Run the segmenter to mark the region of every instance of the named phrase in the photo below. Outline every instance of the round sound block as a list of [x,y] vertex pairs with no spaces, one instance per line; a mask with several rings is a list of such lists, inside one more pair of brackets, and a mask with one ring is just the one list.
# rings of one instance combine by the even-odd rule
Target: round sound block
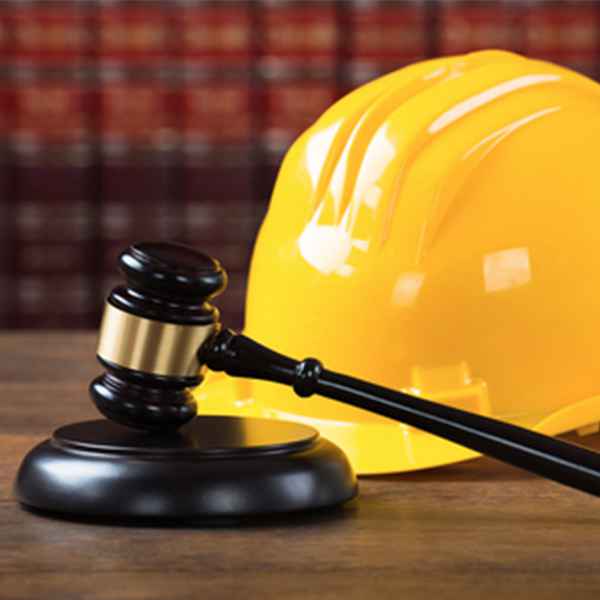
[[341,504],[357,494],[356,479],[345,455],[337,446],[320,437],[316,430],[300,424],[264,419],[210,416],[202,416],[195,419],[176,433],[160,434],[135,431],[106,420],[87,421],[66,426],[55,431],[52,438],[35,447],[25,458],[18,473],[15,489],[19,501],[32,508],[81,517],[117,518],[198,519],[248,516],[315,509]]

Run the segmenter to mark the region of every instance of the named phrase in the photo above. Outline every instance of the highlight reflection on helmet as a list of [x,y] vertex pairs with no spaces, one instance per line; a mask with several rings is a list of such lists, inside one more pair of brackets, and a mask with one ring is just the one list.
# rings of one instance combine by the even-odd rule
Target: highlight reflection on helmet
[[[251,267],[246,316],[247,334],[283,353],[298,357],[317,355],[328,368],[553,434],[573,429],[593,429],[600,419],[600,372],[596,350],[600,334],[600,174],[596,164],[600,151],[600,85],[566,69],[499,50],[420,62],[371,82],[340,100],[295,142],[282,164],[268,213],[257,240]],[[410,470],[450,463],[475,456],[471,451],[378,416],[319,397],[300,399],[276,383],[237,381],[212,374],[196,392],[200,413],[260,415],[310,423],[347,452],[358,474]]]

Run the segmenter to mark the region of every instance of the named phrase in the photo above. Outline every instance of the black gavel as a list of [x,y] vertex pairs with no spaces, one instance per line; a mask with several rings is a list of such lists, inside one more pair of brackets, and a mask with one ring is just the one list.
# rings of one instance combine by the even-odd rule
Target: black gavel
[[[101,336],[98,356],[109,372],[92,383],[92,394],[99,410],[109,418],[131,427],[152,430],[177,427],[194,417],[195,410],[185,389],[201,381],[200,371],[202,366],[234,376],[262,379],[290,386],[301,398],[317,394],[402,422],[528,471],[595,495],[600,495],[600,455],[585,448],[494,419],[427,400],[328,370],[315,357],[297,361],[273,351],[246,337],[229,330],[219,330],[218,311],[207,302],[224,288],[227,277],[218,262],[189,248],[168,244],[137,244],[121,255],[121,266],[128,278],[129,287],[116,288],[109,298]],[[150,326],[163,331],[154,333],[140,324],[140,319],[150,320]],[[167,366],[152,375],[153,367],[162,360]],[[164,328],[170,326],[173,331],[165,335]]]
[[340,504],[357,494],[356,478],[343,452],[312,429],[300,424],[266,419],[196,416],[196,404],[189,389],[201,383],[206,367],[238,377],[262,379],[290,386],[302,398],[317,394],[393,419],[579,490],[600,496],[600,455],[585,448],[500,421],[327,370],[316,357],[296,361],[231,330],[221,329],[218,310],[209,301],[225,288],[227,277],[218,261],[185,246],[162,243],[136,243],[120,255],[119,263],[128,283],[113,290],[108,298],[100,331],[97,357],[107,371],[91,383],[90,393],[98,409],[107,419],[72,424],[58,429],[53,436],[30,451],[21,465],[14,490],[24,506],[78,516],[167,519],[228,517],[306,510]]

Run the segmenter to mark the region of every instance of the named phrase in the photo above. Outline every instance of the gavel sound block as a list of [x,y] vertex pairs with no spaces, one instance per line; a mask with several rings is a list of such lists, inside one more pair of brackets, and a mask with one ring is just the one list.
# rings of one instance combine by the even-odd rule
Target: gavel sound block
[[71,515],[102,517],[178,519],[228,517],[304,510],[339,505],[357,494],[356,479],[343,452],[308,426],[274,420],[197,416],[187,389],[200,383],[205,366],[235,376],[259,378],[291,386],[302,397],[318,394],[395,419],[553,480],[600,496],[600,454],[515,426],[326,370],[316,358],[295,361],[230,330],[220,330],[217,311],[209,301],[225,287],[226,275],[216,260],[177,244],[135,244],[121,255],[120,264],[128,285],[115,288],[109,296],[100,333],[98,359],[107,371],[90,385],[94,404],[108,418],[65,426],[27,455],[18,474],[15,493],[25,506]]
[[199,350],[219,332],[219,312],[209,301],[225,288],[227,276],[217,261],[187,247],[171,244],[147,243],[133,245],[120,256],[119,263],[128,283],[113,289],[107,300],[100,331],[97,358],[106,371],[89,385],[93,402],[106,419],[76,423],[62,427],[25,457],[18,474],[14,491],[23,505],[68,516],[111,518],[180,519],[232,517],[307,510],[340,504],[357,494],[356,479],[343,452],[308,426],[274,420],[196,415],[196,407],[188,389],[201,383],[204,366],[200,363]]

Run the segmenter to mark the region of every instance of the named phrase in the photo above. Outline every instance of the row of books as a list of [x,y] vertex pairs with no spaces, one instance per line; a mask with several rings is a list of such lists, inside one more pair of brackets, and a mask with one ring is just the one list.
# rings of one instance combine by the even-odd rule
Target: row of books
[[195,69],[234,69],[245,71],[258,59],[258,67],[266,74],[276,76],[291,66],[325,71],[335,69],[339,60],[375,68],[382,62],[393,68],[399,62],[415,60],[432,53],[441,54],[461,52],[483,47],[498,46],[570,61],[589,60],[590,51],[596,52],[594,31],[598,8],[596,0],[218,0],[4,0],[0,5],[0,50],[23,64],[83,64],[100,60],[106,65],[117,63],[160,66],[172,62]]
[[2,224],[2,274],[0,302],[5,327],[86,327],[96,325],[104,294],[120,280],[116,266],[119,252],[132,242],[146,239],[176,241],[193,245],[220,260],[230,273],[229,289],[221,305],[231,324],[239,326],[251,247],[267,204],[256,202],[256,165],[237,162],[215,164],[208,160],[184,164],[119,162],[102,164],[63,165],[34,160],[31,164],[14,164],[11,175],[0,180],[2,196],[16,201],[0,203],[0,217]]
[[0,4],[0,327],[96,327],[104,295],[119,278],[115,265],[119,250],[138,239],[169,239],[192,244],[219,258],[230,272],[230,289],[221,302],[226,321],[241,326],[247,269],[254,238],[264,214],[279,162],[292,140],[341,94],[375,76],[429,56],[459,53],[486,47],[500,47],[563,63],[596,77],[600,63],[600,1],[489,1],[343,0],[184,0],[158,1],[136,0],[6,0]]

